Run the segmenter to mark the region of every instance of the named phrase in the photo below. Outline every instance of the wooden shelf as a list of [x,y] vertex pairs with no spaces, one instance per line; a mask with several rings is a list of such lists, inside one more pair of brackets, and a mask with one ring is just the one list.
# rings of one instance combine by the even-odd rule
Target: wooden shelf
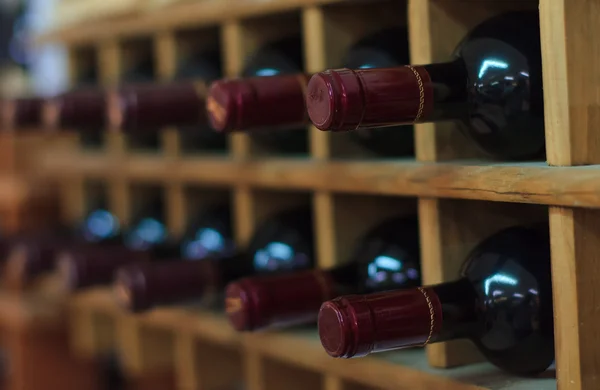
[[251,187],[300,191],[327,191],[339,193],[373,194],[441,198],[465,199],[575,207],[600,208],[600,166],[566,167],[551,167],[542,162],[520,163],[493,163],[481,161],[458,161],[442,163],[419,162],[414,160],[376,161],[322,161],[310,159],[269,159],[238,161],[225,157],[219,158],[203,157],[176,159],[169,159],[156,155],[131,155],[122,162],[99,154],[83,154],[76,156],[48,156],[44,165],[50,174],[109,178],[116,168],[129,180],[162,183],[176,182],[212,186],[227,186],[246,185]]
[[202,1],[179,4],[159,9],[154,12],[139,14],[128,17],[122,17],[115,20],[108,20],[71,26],[47,33],[37,38],[37,44],[44,44],[58,42],[75,45],[103,40],[121,38],[152,33],[156,31],[193,26],[215,25],[228,20],[248,18],[298,10],[304,7],[337,3],[350,0],[229,0],[225,1],[217,0]]
[[454,390],[479,390],[483,389],[498,390],[547,390],[556,388],[556,379],[552,377],[553,371],[545,372],[545,379],[534,379],[513,377],[505,374],[490,364],[484,363],[449,369],[435,369],[428,365],[425,350],[418,348],[395,352],[378,354],[372,357],[346,360],[330,358],[322,349],[315,328],[309,326],[285,332],[239,333],[235,332],[222,314],[203,310],[177,307],[159,308],[148,313],[132,316],[124,313],[115,304],[110,289],[100,288],[72,297],[74,307],[88,311],[112,315],[116,318],[125,314],[137,322],[139,326],[149,326],[170,331],[175,335],[183,334],[228,348],[243,348],[248,351],[305,369],[323,374],[334,374],[345,380],[376,387],[402,389],[430,388]]

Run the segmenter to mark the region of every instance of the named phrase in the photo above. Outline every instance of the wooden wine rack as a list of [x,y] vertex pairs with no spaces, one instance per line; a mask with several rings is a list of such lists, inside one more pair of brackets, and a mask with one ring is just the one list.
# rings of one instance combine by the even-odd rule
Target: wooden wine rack
[[141,182],[162,186],[168,205],[168,222],[173,232],[182,232],[190,206],[209,201],[215,194],[230,193],[237,241],[246,244],[256,224],[271,213],[296,202],[309,201],[313,205],[319,265],[327,268],[345,260],[358,236],[390,214],[417,211],[420,219],[423,272],[425,284],[455,279],[465,255],[483,238],[507,225],[550,219],[558,370],[538,379],[513,378],[485,363],[469,342],[453,342],[350,360],[337,360],[325,356],[314,329],[245,334],[236,334],[221,315],[180,307],[163,308],[136,317],[122,313],[114,304],[109,289],[95,289],[72,298],[72,340],[75,350],[89,356],[114,347],[121,351],[126,369],[137,377],[149,372],[173,376],[175,389],[219,389],[243,381],[249,390],[300,389],[346,390],[387,389],[548,389],[591,390],[600,388],[600,290],[594,286],[600,272],[600,168],[600,122],[600,4],[595,0],[470,0],[407,0],[357,2],[337,0],[209,0],[178,4],[133,18],[86,24],[47,34],[40,42],[60,41],[70,48],[73,72],[77,72],[81,51],[94,51],[104,84],[115,84],[127,61],[123,60],[127,42],[144,40],[153,48],[158,79],[169,79],[174,73],[186,32],[193,29],[198,40],[213,40],[221,45],[226,76],[234,76],[240,73],[245,56],[272,37],[294,31],[303,33],[307,73],[339,65],[344,52],[354,40],[381,26],[408,23],[412,64],[446,61],[459,40],[476,24],[502,11],[525,8],[539,9],[543,48],[547,152],[547,161],[516,163],[492,161],[481,153],[450,123],[416,125],[416,158],[380,161],[350,142],[347,136],[309,129],[310,156],[306,158],[281,158],[257,147],[251,136],[240,134],[230,137],[228,154],[220,156],[206,154],[184,155],[180,150],[177,130],[164,131],[161,151],[153,154],[128,151],[120,134],[106,134],[106,149],[93,153],[74,148],[70,153],[48,154],[43,164],[49,174],[57,173],[64,182],[65,219],[76,222],[84,213],[84,180],[97,179],[106,182],[114,212],[126,222],[133,203],[132,188]]

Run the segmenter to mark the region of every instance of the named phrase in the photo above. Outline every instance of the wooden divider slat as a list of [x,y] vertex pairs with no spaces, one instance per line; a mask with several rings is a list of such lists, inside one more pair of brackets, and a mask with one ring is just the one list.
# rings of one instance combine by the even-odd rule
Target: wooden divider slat
[[[463,203],[431,198],[424,196],[419,201],[423,280],[426,285],[456,279],[465,257],[472,246],[504,225],[504,223],[472,220],[464,217],[473,213],[463,213],[467,206],[470,210],[474,206],[468,206]],[[447,61],[456,46],[472,27],[490,17],[510,9],[532,6],[523,2],[482,2],[478,4],[469,1],[409,0],[409,30],[411,54],[411,63],[422,64]],[[415,126],[416,136],[416,155],[418,160],[428,162],[479,157],[485,157],[474,145],[461,134],[453,122],[420,124]],[[451,367],[481,360],[479,354],[470,342],[461,340],[450,342],[433,344],[426,347],[430,365],[437,367]],[[482,215],[490,216],[488,210],[483,206]],[[475,226],[471,235],[463,234]]]
[[[547,154],[549,164],[563,166],[594,164],[600,162],[600,97],[597,92],[600,87],[600,25],[596,22],[600,16],[600,5],[594,0],[556,1],[540,0],[540,15],[544,72],[544,84]],[[553,278],[558,385],[560,389],[580,390],[600,387],[600,350],[594,347],[600,343],[600,316],[595,308],[600,297],[595,286],[600,269],[600,214],[595,210],[573,209],[551,207],[549,213],[552,248],[552,266]]]

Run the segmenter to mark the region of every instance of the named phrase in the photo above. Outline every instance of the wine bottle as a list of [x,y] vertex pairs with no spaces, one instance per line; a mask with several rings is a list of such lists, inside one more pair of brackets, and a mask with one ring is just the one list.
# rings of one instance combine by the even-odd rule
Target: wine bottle
[[206,122],[205,112],[198,107],[204,107],[204,92],[205,88],[203,80],[196,82],[177,82],[131,85],[124,85],[116,88],[108,93],[107,112],[111,128],[138,135],[156,135],[157,130],[170,125],[175,126],[180,125],[185,126],[202,124]]
[[544,117],[539,20],[538,13],[533,11],[518,11],[504,14],[490,19],[473,29],[458,47],[452,60],[446,63],[378,69],[342,69],[330,70],[313,75],[307,87],[306,103],[309,116],[314,125],[321,130],[340,131],[433,121],[456,120],[463,131],[490,155],[510,159],[517,159],[537,157],[544,152]]
[[203,294],[204,288],[202,281],[205,265],[209,259],[214,261],[229,260],[236,254],[231,225],[231,215],[229,207],[225,205],[209,207],[187,228],[181,241],[181,257],[165,263],[153,263],[145,262],[125,265],[117,270],[115,276],[115,289],[118,302],[127,309],[133,311],[139,311],[146,310],[158,304],[167,304],[192,298]]
[[240,79],[222,80],[211,83],[206,104],[211,127],[220,132],[230,132],[236,130],[260,129],[277,126],[279,131],[257,132],[252,135],[256,141],[270,149],[284,153],[307,154],[308,142],[305,125],[309,122],[304,107],[303,95],[308,76],[301,74],[303,66],[302,42],[300,36],[292,36],[263,46],[247,59]]
[[99,88],[86,88],[65,93],[46,100],[43,109],[43,118],[44,128],[51,131],[70,129],[77,129],[88,134],[92,132],[100,133],[107,126],[106,119],[106,92]]
[[55,257],[57,253],[66,248],[70,247],[79,251],[86,251],[98,244],[110,246],[118,241],[120,226],[117,218],[100,204],[96,207],[85,217],[80,226],[72,227],[56,225],[51,231],[40,231],[21,234],[9,240],[3,276],[5,283],[12,286],[22,286],[38,276],[53,269],[55,264]]
[[121,230],[122,232],[111,244],[100,247],[96,246],[92,248],[65,248],[56,254],[56,265],[67,290],[73,291],[92,286],[110,283],[117,267],[130,263],[157,260],[165,261],[179,256],[180,250],[178,243],[169,236],[163,217],[163,205],[161,201],[156,199],[140,209],[133,221],[130,228]]
[[381,224],[365,235],[350,260],[344,264],[327,270],[314,269],[278,276],[260,276],[243,278],[229,284],[225,290],[226,308],[230,323],[237,331],[253,331],[276,327],[280,328],[316,321],[321,304],[340,295],[364,293],[420,286],[420,259],[418,225],[416,217],[392,218]]
[[553,310],[552,299],[548,227],[527,227],[519,226],[502,230],[479,244],[468,257],[464,264],[460,280],[412,289],[371,294],[342,296],[324,303],[318,316],[319,333],[323,347],[331,356],[348,358],[362,356],[372,353],[462,338],[471,339],[490,362],[507,371],[517,374],[534,374],[546,370],[554,360]]
[[44,99],[40,97],[31,97],[27,98],[7,99],[0,100],[0,125],[3,129],[18,130],[42,125],[42,108],[44,103]]
[[[311,75],[301,73],[219,80],[211,84],[207,99],[207,109],[211,126],[218,132],[226,132],[242,131],[249,132],[269,130],[279,131],[305,127],[309,122],[305,105],[305,96],[306,86]],[[345,67],[363,69],[390,67],[408,63],[408,38],[406,28],[392,28],[379,31],[355,43],[348,52],[344,61]],[[395,128],[387,128],[353,132],[352,136],[362,145],[382,155],[398,156],[412,153],[414,141],[413,132],[408,129],[401,131]]]
[[173,267],[136,266],[120,270],[115,281],[116,296],[123,306],[134,311],[146,310],[158,304],[176,303],[192,299],[202,299],[222,290],[226,284],[241,277],[249,275],[283,273],[312,267],[314,256],[311,216],[310,210],[303,208],[278,213],[259,226],[245,251],[234,253],[219,253],[217,257],[208,257],[200,261],[180,262]]

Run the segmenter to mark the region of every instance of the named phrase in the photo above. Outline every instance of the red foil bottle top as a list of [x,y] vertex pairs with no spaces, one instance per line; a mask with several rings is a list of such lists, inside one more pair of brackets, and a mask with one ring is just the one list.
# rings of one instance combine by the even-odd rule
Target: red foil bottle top
[[441,328],[442,322],[442,313],[440,301],[434,291],[429,287],[373,294],[343,296],[324,303],[321,307],[318,319],[319,333],[322,345],[328,354],[334,357],[348,358],[364,356],[370,353],[415,346],[422,346],[434,341]]
[[127,86],[108,92],[106,114],[110,128],[131,131],[147,128],[156,129],[167,126],[187,126],[205,123],[206,119],[205,104],[206,86],[203,81],[196,82],[185,82],[166,84]]
[[296,325],[316,321],[320,304],[336,295],[334,283],[327,271],[312,270],[279,276],[267,276],[243,278],[228,285],[225,292],[226,312],[233,327],[239,331],[252,331],[272,327],[278,327]]
[[115,270],[119,267],[134,262],[149,261],[149,252],[133,251],[125,247],[118,245],[113,246],[101,246],[82,248],[77,248],[61,251],[56,258],[56,266],[65,288],[69,291],[74,291],[83,288],[103,284],[109,284],[112,280]]
[[200,299],[209,293],[214,292],[216,286],[220,285],[218,270],[213,261],[203,261],[167,260],[163,263],[140,263],[124,266],[118,270],[115,277],[114,288],[117,300],[124,308],[133,311],[139,311],[146,310],[156,305],[174,303],[194,299]]
[[99,89],[97,90],[85,90],[67,93],[63,95],[50,99],[45,103],[43,111],[43,121],[46,128],[53,130],[60,128],[95,127],[104,127],[106,120],[106,93]]
[[350,131],[358,128],[379,127],[393,125],[408,124],[421,121],[428,116],[433,108],[433,90],[429,75],[423,67],[406,66],[396,68],[355,70],[345,69],[328,70],[314,75],[310,80],[307,87],[306,104],[309,117],[315,126],[321,130],[334,131]]
[[225,80],[220,80],[212,83],[209,89],[206,106],[210,124],[217,132],[227,132],[282,127],[302,126],[308,123],[305,105],[305,91],[309,76],[304,74],[296,74],[294,75],[272,76]]
[[2,100],[0,103],[0,123],[4,128],[35,126],[42,124],[42,114],[44,102],[44,99],[40,98],[19,98],[21,99],[7,100]]

